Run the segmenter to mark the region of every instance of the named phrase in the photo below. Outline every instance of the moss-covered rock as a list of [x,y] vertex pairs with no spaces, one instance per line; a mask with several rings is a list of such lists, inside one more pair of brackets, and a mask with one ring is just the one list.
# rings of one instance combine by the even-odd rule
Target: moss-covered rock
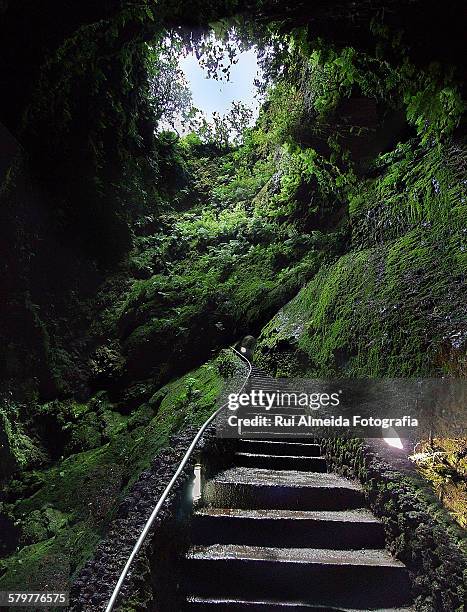
[[383,448],[384,443],[373,444],[360,440],[339,437],[326,439],[322,442],[330,468],[347,476],[359,478],[363,483],[368,501],[375,514],[381,517],[385,528],[387,542],[392,552],[406,564],[412,575],[414,585],[416,609],[422,612],[463,612],[465,599],[465,585],[464,576],[467,557],[467,544],[464,532],[460,529],[435,497],[428,484],[416,472],[405,457],[397,457]]
[[21,543],[23,546],[40,542],[46,540],[59,534],[60,530],[67,526],[68,517],[65,514],[51,507],[47,507],[42,510],[35,510],[28,514],[21,525],[21,533],[22,531]]
[[[119,415],[118,423],[108,435],[109,442],[101,446],[73,454],[57,463],[51,468],[29,474],[25,471],[16,482],[11,481],[4,492],[8,502],[8,515],[19,524],[22,547],[18,552],[0,561],[0,584],[2,589],[29,586],[36,589],[50,587],[67,588],[70,579],[90,556],[114,517],[118,505],[131,485],[167,444],[171,435],[184,427],[201,424],[213,411],[225,381],[218,370],[226,371],[226,363],[230,363],[228,377],[240,367],[234,358],[222,354],[219,361],[215,359],[183,377],[170,383],[153,394],[147,402],[134,409],[130,415]],[[86,412],[83,406],[84,417],[97,415],[95,411]],[[95,407],[99,397],[89,403]],[[102,413],[108,419],[108,408]]]
[[25,423],[29,421],[27,406],[14,401],[10,394],[0,397],[0,483],[20,469],[26,469],[42,465],[48,461],[48,455],[38,436],[30,433]]
[[[371,377],[455,374],[457,365],[444,358],[464,338],[466,314],[465,300],[467,261],[467,241],[464,228],[467,222],[467,210],[464,203],[454,198],[455,185],[446,195],[443,206],[420,212],[421,218],[397,229],[388,221],[395,233],[388,233],[382,242],[367,227],[366,240],[372,244],[362,249],[358,242],[351,251],[330,266],[322,267],[313,280],[263,329],[258,347],[259,361],[277,372],[284,372],[284,362],[290,358],[300,364],[300,371],[319,376],[339,375]],[[408,220],[412,204],[409,199],[399,198],[398,209]],[[284,347],[288,347],[286,357],[280,357]]]
[[[307,223],[312,211],[308,202],[319,197],[322,202],[340,171],[308,148],[303,156],[300,149],[283,146],[278,153],[269,153],[257,160],[254,139],[242,148],[219,156],[197,159],[196,149],[191,149],[182,141],[177,144],[189,161],[192,182],[197,185],[192,206],[164,216],[162,229],[156,232],[145,227],[137,238],[130,260],[144,258],[149,277],[122,284],[121,294],[101,312],[101,332],[108,336],[118,335],[126,362],[123,379],[125,386],[136,378],[151,376],[159,385],[209,356],[210,351],[228,343],[248,331],[254,332],[318,270],[323,261],[331,259],[344,248],[346,232],[345,216],[328,211],[342,207],[341,195],[331,198],[328,207],[314,205],[316,221]],[[279,189],[270,188],[274,154],[278,156],[281,176]],[[203,160],[209,165],[209,184],[203,184],[207,180]]]

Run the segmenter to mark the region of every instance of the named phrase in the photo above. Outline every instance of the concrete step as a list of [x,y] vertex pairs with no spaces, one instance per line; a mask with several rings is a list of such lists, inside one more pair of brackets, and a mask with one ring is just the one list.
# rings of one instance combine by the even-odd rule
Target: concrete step
[[239,451],[249,453],[254,453],[274,455],[300,456],[315,457],[321,457],[321,452],[320,445],[312,443],[295,442],[268,440],[241,439],[239,443]]
[[248,467],[254,467],[278,470],[292,470],[322,472],[326,472],[326,459],[319,457],[313,457],[290,455],[277,455],[261,454],[241,452],[236,452],[234,459],[236,465]]
[[192,543],[205,545],[218,543],[233,544],[247,544],[257,546],[327,548],[339,549],[384,548],[384,530],[381,522],[371,513],[365,509],[342,511],[306,511],[262,509],[201,508],[194,513],[192,524]]
[[[185,610],[188,612],[299,612],[369,612],[370,608],[345,608],[332,605],[325,602],[309,604],[304,602],[292,602],[268,600],[264,599],[260,600],[253,599],[235,598],[203,597],[188,596]],[[413,612],[413,608],[403,608],[371,608],[371,612]]]
[[188,581],[188,591],[194,595],[227,597],[266,598],[290,601],[331,601],[334,607],[345,607],[369,610],[373,607],[394,607],[410,603],[410,586],[408,573],[404,565],[390,556],[385,550],[337,550],[306,548],[280,548],[217,544],[210,546],[193,546],[188,552],[186,558],[186,573]]
[[220,473],[205,483],[203,497],[206,504],[216,507],[250,509],[334,510],[358,508],[364,505],[363,491],[361,485],[334,474],[301,471],[273,470],[243,467],[234,467]]

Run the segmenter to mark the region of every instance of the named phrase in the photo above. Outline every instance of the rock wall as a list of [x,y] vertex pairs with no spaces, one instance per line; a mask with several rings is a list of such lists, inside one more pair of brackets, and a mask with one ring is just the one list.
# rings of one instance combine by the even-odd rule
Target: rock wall
[[465,534],[457,526],[407,459],[404,452],[385,448],[384,442],[341,438],[330,438],[322,441],[328,462],[328,469],[350,477],[357,477],[364,485],[368,502],[373,512],[383,520],[388,544],[392,553],[406,564],[412,576],[415,592],[416,610],[423,612],[462,612],[465,598],[465,589],[463,575],[467,566],[467,548]]

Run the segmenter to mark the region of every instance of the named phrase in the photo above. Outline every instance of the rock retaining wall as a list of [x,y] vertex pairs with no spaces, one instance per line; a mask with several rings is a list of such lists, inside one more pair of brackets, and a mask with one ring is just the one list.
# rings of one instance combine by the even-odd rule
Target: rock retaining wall
[[387,542],[392,553],[406,564],[412,576],[416,609],[421,612],[463,612],[465,594],[464,577],[467,573],[467,548],[465,534],[457,525],[437,499],[426,482],[418,474],[406,457],[407,453],[386,447],[385,443],[379,440],[366,441],[342,438],[331,438],[322,441],[328,464],[328,469],[350,477],[357,477],[364,485],[368,502],[372,510],[384,523]]

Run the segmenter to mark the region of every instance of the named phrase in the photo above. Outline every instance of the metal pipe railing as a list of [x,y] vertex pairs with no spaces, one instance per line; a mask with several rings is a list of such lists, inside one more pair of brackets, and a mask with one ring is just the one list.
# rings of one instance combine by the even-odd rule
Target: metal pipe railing
[[[113,609],[120,592],[125,579],[135,558],[140,550],[149,532],[163,505],[181,473],[182,473],[200,439],[207,428],[227,405],[226,402],[212,414],[202,426],[198,432],[190,445],[172,478],[164,490],[156,505],[146,523],[121,573],[107,606],[104,612],[112,612]],[[232,347],[230,348],[243,360],[248,364],[248,374],[238,393],[241,393],[245,387],[252,372],[252,363],[241,353]]]

